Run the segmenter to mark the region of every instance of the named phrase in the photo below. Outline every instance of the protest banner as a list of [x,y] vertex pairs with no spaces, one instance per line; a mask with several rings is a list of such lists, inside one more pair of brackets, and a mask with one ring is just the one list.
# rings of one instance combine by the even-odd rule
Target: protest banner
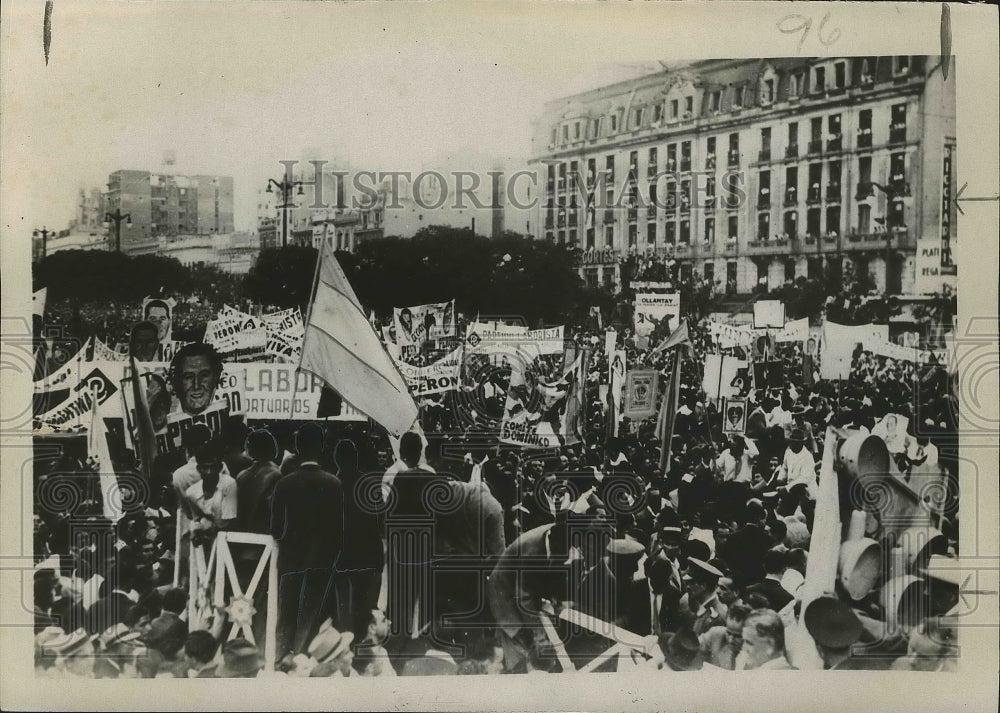
[[304,331],[304,324],[300,309],[296,307],[276,312],[263,315],[258,319],[267,327],[269,334],[275,332],[284,333],[290,335],[301,335]]
[[649,293],[639,293],[635,295],[634,322],[636,336],[643,340],[648,339],[655,326],[665,319],[670,333],[679,325],[680,309],[680,296],[676,293],[661,294]]
[[724,402],[725,405],[722,432],[725,434],[741,434],[745,433],[747,416],[747,403],[745,399],[737,398],[727,398]]
[[718,354],[708,354],[705,357],[702,387],[708,401],[717,402],[721,399],[736,397],[741,393],[744,384],[737,384],[737,378],[740,371],[748,368],[748,361],[731,356]]
[[535,330],[524,330],[518,327],[505,327],[495,330],[485,329],[483,324],[470,325],[465,341],[465,355],[490,354],[523,355],[530,359],[542,354],[560,354],[564,348],[564,326]]
[[613,328],[609,328],[605,333],[605,340],[604,344],[605,356],[610,359],[617,346],[617,331]]
[[298,363],[301,352],[302,336],[301,332],[296,336],[288,332],[268,328],[264,354],[279,363]]
[[455,336],[456,330],[454,306],[454,300],[446,302],[427,304],[393,309],[393,317],[396,337],[395,342],[401,345],[421,344],[424,340],[431,340],[451,336]]
[[251,315],[234,310],[207,323],[204,341],[212,346],[228,360],[245,362],[262,360],[266,353],[268,332],[266,325]]
[[579,411],[582,400],[577,392],[583,388],[583,355],[582,353],[566,368],[551,368],[548,360],[542,355],[527,363],[517,360],[512,363],[510,384],[500,429],[499,441],[533,448],[553,448],[580,442],[582,421]]
[[802,342],[808,338],[809,332],[809,321],[808,316],[800,319],[787,322],[783,328],[774,333],[774,341],[778,343],[795,342],[797,341]]
[[93,361],[124,361],[127,356],[112,349],[99,338],[94,338],[93,349]]
[[732,348],[738,346],[748,346],[753,342],[754,336],[753,330],[747,327],[724,324],[716,321],[709,321],[709,331],[712,338],[718,347],[724,349]]
[[820,378],[825,379],[847,379],[850,372],[853,353],[859,344],[888,342],[888,325],[871,324],[852,326],[841,325],[827,321],[823,325],[822,341],[823,349],[820,364]]
[[658,371],[651,369],[628,370],[626,378],[624,416],[632,420],[648,418],[656,414],[656,402],[658,379]]
[[158,339],[161,344],[172,342],[172,323],[173,311],[176,304],[174,298],[157,298],[145,297],[142,303],[142,320],[152,322],[158,328]]
[[401,361],[397,361],[399,368],[411,391],[414,396],[421,396],[453,390],[458,388],[460,384],[460,375],[464,349],[460,347],[436,362],[423,366],[415,366]]
[[65,361],[56,371],[33,383],[33,389],[36,394],[73,387],[79,380],[81,371],[85,366],[87,351],[90,345],[89,338],[76,353]]
[[[62,429],[87,426],[91,421],[95,397],[98,401],[99,412],[102,417],[120,415],[120,400],[113,398],[118,391],[117,378],[124,366],[122,362],[88,362],[81,364],[81,370],[72,374],[62,387],[68,389],[68,396],[59,404],[35,418],[40,426]],[[105,405],[110,405],[112,409],[106,409]]]
[[753,327],[756,329],[782,329],[784,325],[785,314],[784,305],[780,300],[759,300],[753,304]]

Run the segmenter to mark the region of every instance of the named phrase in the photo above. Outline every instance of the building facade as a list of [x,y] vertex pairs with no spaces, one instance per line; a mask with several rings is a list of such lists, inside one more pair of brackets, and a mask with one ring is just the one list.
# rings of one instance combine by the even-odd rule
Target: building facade
[[233,233],[233,178],[224,176],[191,176],[158,174],[145,171],[119,170],[110,174],[104,204],[106,212],[113,213],[119,211],[129,219],[118,226],[113,222],[108,225],[109,239],[113,245],[120,229],[121,251],[138,254],[155,251],[158,238],[182,235],[202,235]]
[[582,250],[581,271],[589,283],[618,281],[619,260],[630,252],[676,259],[684,272],[696,272],[729,292],[748,293],[759,285],[772,289],[798,277],[841,276],[848,270],[870,274],[879,288],[894,293],[930,293],[955,280],[955,79],[945,81],[939,57],[894,56],[699,61],[550,102],[535,132],[532,162],[538,193],[534,233],[537,238],[574,244]]

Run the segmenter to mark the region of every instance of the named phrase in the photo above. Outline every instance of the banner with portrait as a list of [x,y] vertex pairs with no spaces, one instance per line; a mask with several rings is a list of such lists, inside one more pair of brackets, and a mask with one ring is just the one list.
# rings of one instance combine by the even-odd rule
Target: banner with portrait
[[447,302],[435,303],[393,309],[393,318],[395,329],[395,340],[397,344],[404,345],[420,344],[428,340],[432,340],[456,335],[455,302],[452,300]]
[[627,371],[625,386],[625,395],[624,416],[633,420],[639,420],[651,417],[656,414],[656,403],[658,380],[659,373],[653,369],[635,369]]
[[582,440],[583,410],[582,390],[584,381],[583,355],[581,352],[572,363],[564,367],[562,358],[553,359],[543,354],[530,361],[513,360],[511,367],[511,376],[500,431],[499,441],[531,448],[551,448],[578,443]]
[[160,344],[169,343],[172,339],[172,326],[174,310],[176,303],[173,298],[161,298],[145,297],[142,303],[142,321],[152,322],[158,329],[157,339]]
[[266,354],[268,334],[267,326],[260,319],[248,314],[234,310],[225,314],[221,312],[217,318],[207,322],[204,341],[214,347],[218,353],[224,356],[229,360],[245,362],[262,360]]

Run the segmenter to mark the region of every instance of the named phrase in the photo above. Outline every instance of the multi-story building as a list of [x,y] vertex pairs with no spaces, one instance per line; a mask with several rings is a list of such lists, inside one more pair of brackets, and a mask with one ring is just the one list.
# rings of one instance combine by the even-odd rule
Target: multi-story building
[[[117,210],[130,218],[120,224],[121,246],[122,252],[143,253],[155,249],[157,238],[181,235],[203,235],[233,233],[233,178],[223,176],[190,176],[159,174],[144,171],[118,170],[109,175],[108,193],[104,197],[105,211],[113,213]],[[109,239],[114,244],[119,227],[112,224],[109,228]]]
[[79,198],[77,208],[77,215],[73,227],[80,231],[102,231],[105,213],[104,206],[104,196],[99,188],[81,189],[79,193]]
[[618,281],[619,259],[630,252],[673,257],[685,272],[695,271],[729,291],[747,293],[760,284],[772,288],[800,276],[843,275],[848,266],[871,274],[880,288],[896,293],[928,292],[955,278],[955,80],[945,81],[939,57],[893,56],[699,61],[550,102],[535,134],[531,166],[535,169],[539,198],[534,232],[537,238],[573,244],[583,249],[581,271],[589,283]]

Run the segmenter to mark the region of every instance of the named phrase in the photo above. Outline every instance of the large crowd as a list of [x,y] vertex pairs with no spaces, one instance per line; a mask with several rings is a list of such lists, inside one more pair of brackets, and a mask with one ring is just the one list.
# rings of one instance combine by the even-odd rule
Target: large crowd
[[[656,417],[609,426],[604,332],[591,325],[568,326],[567,337],[589,354],[584,438],[580,443],[542,452],[496,442],[508,376],[487,367],[468,375],[459,390],[420,399],[420,427],[393,443],[376,425],[323,422],[228,423],[220,436],[196,426],[185,434],[183,458],[155,467],[144,503],[113,524],[101,521],[101,505],[92,498],[74,513],[36,506],[35,583],[36,672],[43,676],[142,677],[372,676],[562,672],[584,664],[610,647],[613,631],[622,630],[646,643],[632,646],[631,665],[654,670],[789,668],[943,670],[953,667],[954,631],[941,616],[953,602],[900,615],[886,610],[877,588],[857,601],[837,587],[798,610],[816,514],[817,483],[827,427],[872,433],[888,413],[906,418],[909,431],[886,438],[901,478],[917,467],[942,467],[956,503],[957,454],[947,448],[957,428],[946,370],[935,364],[920,366],[857,352],[850,378],[839,383],[808,377],[800,343],[776,345],[785,378],[781,389],[749,389],[750,411],[744,433],[724,433],[724,415],[702,390],[703,361],[712,346],[705,320],[691,322],[667,469]],[[231,606],[190,605],[196,584],[189,580],[189,557],[209,558],[220,531],[271,534],[279,546],[274,669],[265,666],[267,587],[260,583],[244,603],[259,612],[239,637],[227,635],[244,617]],[[623,334],[628,368],[656,368],[664,392],[676,354]],[[105,309],[80,317],[102,336],[122,338],[139,314]],[[67,450],[38,473],[38,492],[62,473],[87,472],[86,453]],[[233,545],[233,567],[242,589],[260,576],[252,548]],[[958,554],[957,508],[943,507],[940,553]],[[213,313],[208,304],[176,311],[175,329],[196,332]],[[82,513],[109,535],[85,543],[72,535]],[[808,634],[805,645],[794,623],[801,619]],[[842,512],[860,507],[845,494]],[[595,670],[614,670],[612,657]]]

